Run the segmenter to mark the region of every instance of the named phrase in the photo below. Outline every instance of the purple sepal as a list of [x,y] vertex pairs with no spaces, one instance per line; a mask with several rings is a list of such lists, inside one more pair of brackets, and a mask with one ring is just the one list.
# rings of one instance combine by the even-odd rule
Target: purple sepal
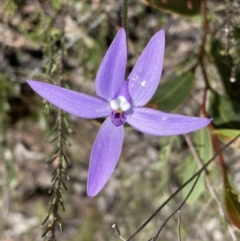
[[81,93],[57,86],[43,82],[32,80],[27,80],[28,83],[35,92],[48,101],[59,108],[73,115],[84,118],[91,119],[108,116],[111,112],[111,109],[107,100],[105,100],[85,94]]
[[125,76],[127,57],[127,51],[126,36],[125,31],[122,27],[118,32],[109,48],[108,49],[102,61],[96,76],[95,84],[97,96],[105,99],[110,100],[116,92],[124,80]]
[[101,127],[98,133],[93,146],[90,159],[90,163],[88,177],[87,192],[89,196],[94,196],[98,194],[105,185],[109,179],[113,172],[116,166],[121,152],[123,140],[123,126],[116,127],[111,120],[109,116],[104,122]]
[[187,116],[176,114],[172,114],[163,112],[148,108],[140,107],[135,107],[130,113],[126,115],[127,123],[136,129],[143,133],[151,135],[161,136],[165,136],[185,134],[194,131],[198,130],[206,126],[210,123],[212,119]]
[[161,30],[154,35],[149,42],[143,51],[136,63],[128,78],[129,82],[129,93],[132,99],[134,106],[143,106],[151,99],[157,88],[160,82],[162,72],[164,56],[165,42],[165,37],[164,30]]

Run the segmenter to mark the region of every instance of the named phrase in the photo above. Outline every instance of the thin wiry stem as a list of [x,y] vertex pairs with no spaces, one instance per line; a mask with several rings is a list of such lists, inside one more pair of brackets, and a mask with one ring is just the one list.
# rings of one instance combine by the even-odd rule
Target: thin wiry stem
[[181,210],[179,210],[178,213],[178,241],[181,241]]
[[240,137],[240,134],[238,134],[238,135],[224,146],[221,150],[217,151],[213,157],[207,162],[205,163],[203,167],[190,178],[169,197],[149,218],[134,232],[126,241],[129,241],[133,239],[141,230],[145,228],[150,221],[158,214],[167,203],[171,200],[186,186],[193,180],[203,172],[215,159],[220,154],[228,147]]
[[123,0],[122,13],[122,26],[125,30],[128,37],[128,0]]
[[183,201],[175,211],[166,219],[162,225],[157,233],[157,235],[155,237],[154,241],[156,241],[159,236],[160,233],[164,227],[174,214],[181,210],[181,209],[184,205],[189,197],[192,193],[200,177],[201,173],[201,172],[199,173],[198,174],[195,181],[194,182],[188,194]]

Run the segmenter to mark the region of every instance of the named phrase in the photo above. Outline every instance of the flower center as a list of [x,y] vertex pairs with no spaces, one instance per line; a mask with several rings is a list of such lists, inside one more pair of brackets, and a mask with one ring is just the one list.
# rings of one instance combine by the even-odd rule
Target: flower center
[[131,107],[131,105],[124,96],[118,96],[118,97],[110,102],[110,105],[113,110],[113,112],[111,114],[111,119],[113,123],[115,126],[119,126],[124,124],[126,120],[126,118],[124,114],[124,112],[129,110]]
[[114,101],[113,99],[110,103],[111,108],[115,111],[120,112],[118,111],[122,112],[126,111],[130,109],[131,105],[126,99],[124,96],[121,96],[117,97]]

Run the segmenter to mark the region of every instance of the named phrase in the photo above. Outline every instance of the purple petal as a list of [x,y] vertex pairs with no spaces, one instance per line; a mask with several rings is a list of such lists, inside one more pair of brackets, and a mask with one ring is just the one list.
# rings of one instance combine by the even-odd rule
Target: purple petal
[[149,135],[166,136],[183,134],[198,130],[208,125],[211,121],[211,119],[186,116],[182,115],[165,113],[160,111],[142,107],[134,107],[132,113],[127,114],[127,122],[133,127],[139,131]]
[[93,147],[90,160],[90,164],[88,177],[87,192],[89,196],[94,196],[98,194],[107,182],[114,170],[118,161],[121,152],[123,140],[123,126],[116,127],[112,122],[110,118],[108,117],[103,124],[100,129],[97,136],[95,141]]
[[157,88],[160,81],[162,70],[164,57],[165,39],[165,35],[163,29],[154,35],[151,39],[139,58],[130,74],[128,78],[129,82],[129,92],[135,106],[142,106],[146,104],[151,98],[155,92]]
[[95,87],[97,95],[102,98],[110,100],[118,89],[122,83],[125,79],[126,64],[127,58],[127,53],[126,36],[125,31],[122,27],[118,32],[112,43],[109,48],[104,57],[102,61],[96,77]]
[[71,114],[79,117],[92,119],[93,118],[103,117],[109,115],[111,111],[111,109],[108,101],[103,100],[99,98],[80,93],[63,88],[43,82],[31,80],[27,80],[28,83],[34,91],[38,93],[42,97],[54,105],[63,110]]

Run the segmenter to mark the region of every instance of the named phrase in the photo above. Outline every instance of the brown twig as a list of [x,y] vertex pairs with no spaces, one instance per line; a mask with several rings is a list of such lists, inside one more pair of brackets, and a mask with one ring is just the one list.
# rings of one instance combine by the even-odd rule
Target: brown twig
[[201,6],[203,17],[203,30],[204,30],[202,39],[199,53],[199,61],[202,61],[204,56],[205,49],[205,45],[207,34],[209,30],[209,26],[208,22],[207,13],[208,12],[207,7],[206,0],[202,0],[201,2]]
[[[207,93],[209,89],[211,89],[208,78],[203,61],[201,61],[200,64],[203,75],[204,80],[206,85],[204,92],[203,101],[201,107],[201,112],[205,115],[203,116],[208,117],[208,114],[206,109]],[[211,132],[213,142],[215,150],[217,151],[220,150],[220,145],[219,140],[217,136],[214,132],[214,127],[212,123],[210,123],[209,126],[208,126]],[[218,158],[219,158],[219,162],[221,169],[223,173],[223,177],[225,178],[227,174],[226,171],[226,166],[224,161],[223,156],[221,153]]]
[[[208,12],[206,1],[207,0],[202,0],[202,6],[201,4],[202,9],[203,19],[203,29],[204,31],[200,48],[199,55],[199,59],[198,57],[200,67],[201,67],[202,72],[206,87],[205,87],[203,100],[201,108],[201,110],[205,117],[208,117],[208,112],[207,114],[206,108],[207,94],[208,90],[212,90],[207,74],[204,63],[205,47],[206,40],[207,34],[209,30],[209,26],[207,14]],[[217,136],[214,132],[214,127],[212,123],[210,123],[209,126],[211,133],[214,146],[215,150],[218,151],[220,150],[220,144]],[[222,154],[220,154],[218,158],[219,158],[219,163],[223,173],[223,177],[226,178],[227,173],[226,172],[226,166]]]

